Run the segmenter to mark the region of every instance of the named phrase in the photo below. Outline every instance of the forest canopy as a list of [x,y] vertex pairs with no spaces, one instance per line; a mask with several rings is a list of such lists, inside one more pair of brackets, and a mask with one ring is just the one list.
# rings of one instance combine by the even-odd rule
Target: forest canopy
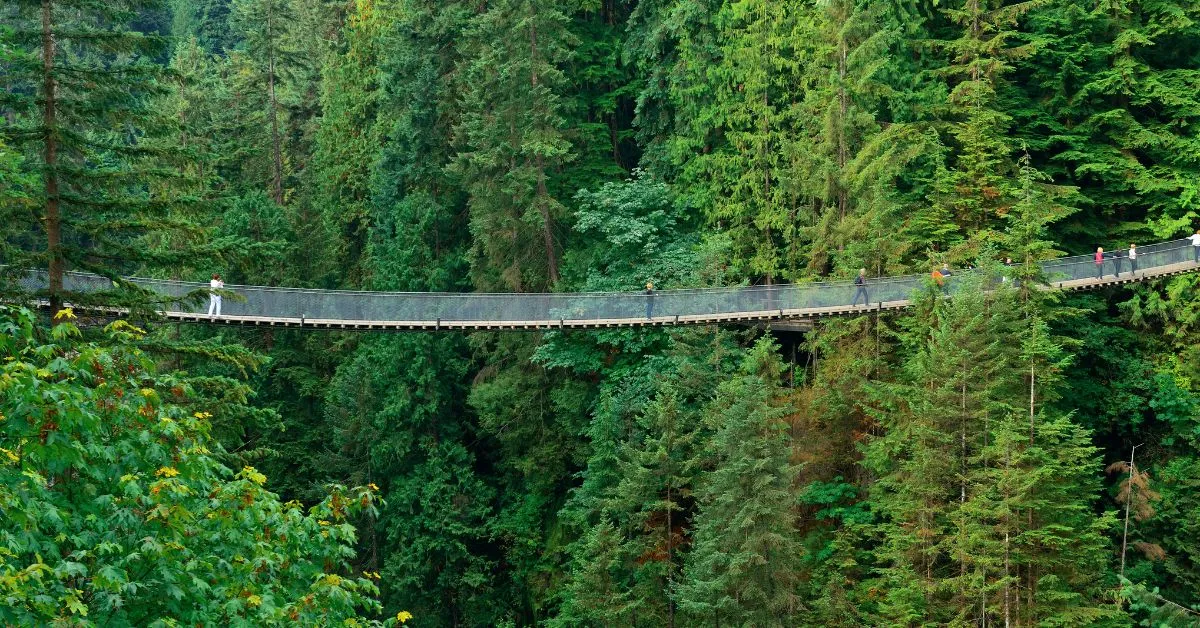
[[[1200,625],[1200,279],[1195,273],[1073,294],[1044,289],[1040,261],[1189,236],[1200,229],[1200,5],[1184,0],[13,0],[0,6],[0,544],[0,623],[100,625],[404,623],[417,626]],[[723,326],[537,332],[345,333],[170,324],[154,315],[161,303],[122,276],[315,288],[425,292],[574,292],[768,285],[905,274],[942,268],[988,267],[1006,278],[999,286],[960,275],[949,299],[930,281],[907,310],[819,320],[811,328]],[[72,270],[111,278],[112,289],[80,295],[60,279]],[[48,272],[48,289],[32,296],[18,281],[30,267]],[[93,305],[123,307],[129,321],[100,320]]]

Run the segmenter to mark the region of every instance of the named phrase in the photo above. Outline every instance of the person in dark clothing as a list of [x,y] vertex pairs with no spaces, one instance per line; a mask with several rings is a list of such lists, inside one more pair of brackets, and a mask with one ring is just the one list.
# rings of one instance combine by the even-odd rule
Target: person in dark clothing
[[1106,257],[1112,260],[1114,271],[1114,276],[1118,278],[1120,277],[1122,270],[1122,260],[1119,251],[1112,251],[1106,254]]
[[653,283],[648,281],[645,286],[646,304],[646,319],[648,320],[652,319],[654,299],[654,288]]
[[862,297],[864,305],[869,305],[869,298],[866,286],[865,276],[867,271],[863,267],[859,272],[854,281],[856,288],[855,294],[852,303],[852,307],[857,305],[860,296]]

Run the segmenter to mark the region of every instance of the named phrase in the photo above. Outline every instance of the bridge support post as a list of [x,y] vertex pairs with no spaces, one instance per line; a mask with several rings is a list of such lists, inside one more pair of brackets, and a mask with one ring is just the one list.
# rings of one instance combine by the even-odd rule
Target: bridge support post
[[562,330],[564,329],[564,319],[560,318],[559,325],[559,329]]
[[440,326],[441,320],[439,316],[436,320],[435,325],[435,330],[440,330]]

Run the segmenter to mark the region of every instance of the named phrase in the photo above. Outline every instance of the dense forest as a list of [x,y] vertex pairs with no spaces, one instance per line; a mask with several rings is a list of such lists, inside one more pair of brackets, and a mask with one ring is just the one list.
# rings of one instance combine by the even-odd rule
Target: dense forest
[[[0,422],[0,624],[124,625],[397,624],[420,626],[830,626],[1003,625],[1200,626],[1200,278],[1193,274],[1079,294],[1037,288],[1040,260],[1186,236],[1200,226],[1200,4],[1189,0],[5,0],[0,17]],[[534,332],[352,333],[178,325],[155,319],[155,298],[121,276],[356,290],[460,292],[577,292],[797,283],[990,264],[1015,259],[1002,290],[923,291],[908,311],[819,320],[811,331],[729,326]],[[53,278],[64,271],[96,272],[114,280],[111,291],[82,296]],[[49,270],[40,313],[19,281],[27,267]],[[129,307],[129,322],[89,318],[85,305]]]

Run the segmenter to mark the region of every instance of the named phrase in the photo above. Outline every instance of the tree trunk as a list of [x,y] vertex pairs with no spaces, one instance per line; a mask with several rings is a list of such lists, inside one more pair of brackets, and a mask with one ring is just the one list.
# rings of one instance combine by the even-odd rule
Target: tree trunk
[[1126,496],[1124,519],[1124,528],[1122,540],[1120,571],[1120,577],[1123,578],[1125,569],[1126,559],[1127,539],[1128,533],[1130,505],[1133,500],[1133,493],[1134,485],[1133,481],[1134,473],[1134,459],[1137,445],[1131,449],[1131,455],[1129,465],[1129,490]]
[[275,36],[273,18],[273,7],[268,3],[267,21],[268,55],[268,73],[269,111],[272,140],[272,195],[277,205],[283,205],[281,140],[278,125],[278,104],[275,85],[276,81],[275,58]]
[[[544,245],[547,257],[549,283],[552,285],[558,283],[559,277],[553,239],[551,218],[546,201],[549,195],[545,180],[545,169],[543,156],[539,154],[535,158],[537,170],[537,205],[542,221],[542,226]],[[537,26],[532,24],[530,33],[531,55],[531,87],[536,88],[538,84],[537,63]]]
[[667,571],[668,617],[667,628],[675,628],[675,615],[674,600],[670,597],[673,591],[673,551],[672,536],[673,532],[672,525],[673,521],[672,512],[672,470],[671,458],[673,447],[673,414],[669,414],[667,425],[667,441],[665,467],[666,465],[666,521]]
[[44,189],[46,200],[44,220],[47,242],[50,311],[53,317],[62,308],[63,279],[65,268],[61,239],[61,221],[59,199],[59,185],[57,167],[58,155],[56,113],[56,81],[54,77],[54,66],[56,46],[52,29],[52,0],[41,0],[43,75],[44,98],[43,109],[44,173]]
[[[839,209],[839,224],[845,220],[848,209],[849,196],[844,184],[845,169],[848,161],[848,151],[846,133],[846,119],[848,111],[848,96],[845,87],[848,54],[847,45],[843,35],[839,42],[838,72],[839,76],[838,97],[839,110],[838,129],[838,146],[837,201]],[[848,20],[848,15],[844,17]]]

